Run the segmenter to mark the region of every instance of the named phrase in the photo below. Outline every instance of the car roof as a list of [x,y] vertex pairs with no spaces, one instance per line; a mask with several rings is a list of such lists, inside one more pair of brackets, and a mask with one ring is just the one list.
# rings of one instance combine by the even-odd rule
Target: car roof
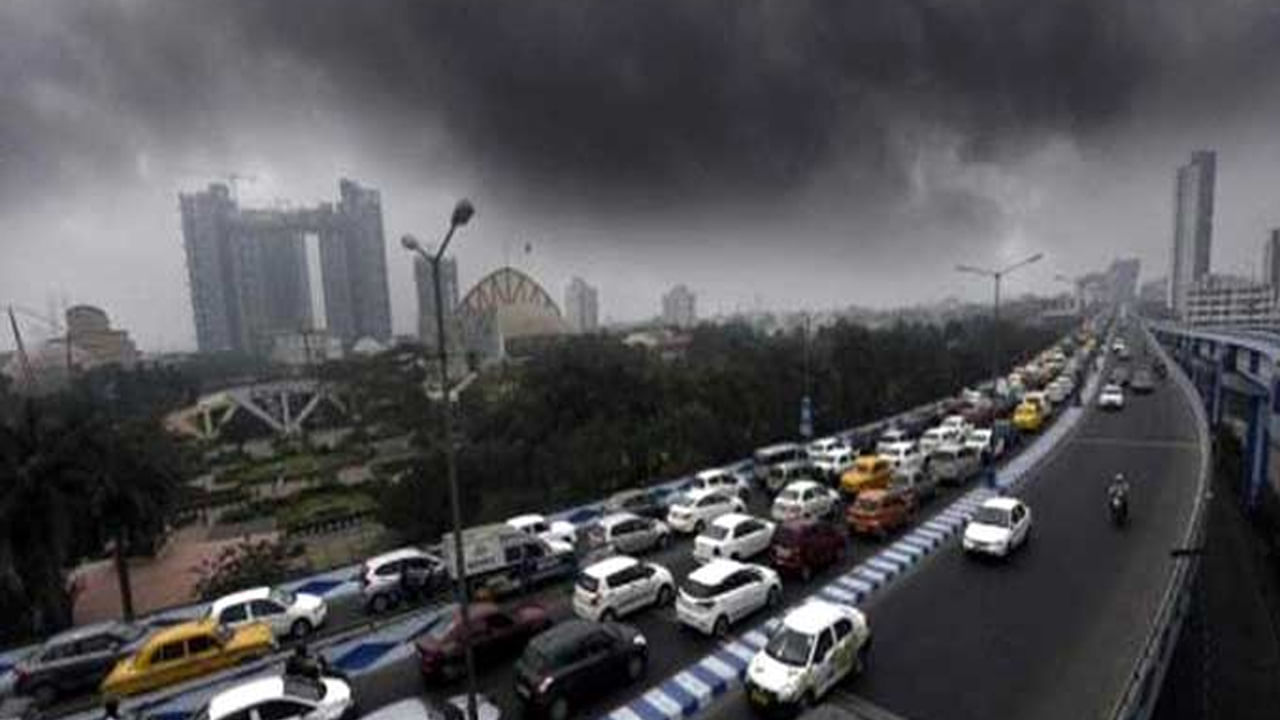
[[1008,511],[1021,504],[1016,498],[1004,497],[999,497],[986,500],[981,506]]
[[718,479],[722,477],[731,475],[728,471],[722,468],[715,468],[700,471],[695,474],[695,480],[703,480]]
[[148,640],[148,644],[157,645],[177,640],[182,640],[193,636],[211,632],[216,629],[218,624],[215,620],[206,618],[179,623],[157,631]]
[[284,676],[274,676],[255,679],[230,688],[219,693],[210,700],[208,706],[210,718],[224,717],[267,700],[284,697]]
[[688,575],[688,580],[705,585],[717,585],[731,574],[747,566],[746,564],[724,558],[717,558],[706,563]]
[[692,502],[699,500],[704,497],[711,496],[728,497],[723,491],[712,488],[696,488],[688,491],[685,496]]
[[774,466],[774,469],[783,471],[800,468],[804,468],[808,467],[807,461],[799,460],[789,460]]
[[74,627],[51,636],[44,642],[45,646],[70,642],[108,632],[115,632],[121,634],[132,634],[136,627],[117,620],[108,620]]
[[813,480],[797,480],[789,483],[783,488],[782,492],[785,492],[789,490],[798,491],[802,491],[811,489],[815,487],[825,487]]
[[820,600],[811,600],[788,613],[783,620],[783,624],[787,627],[798,632],[809,635],[816,634],[840,619],[848,617],[848,612],[845,608]]
[[743,513],[726,513],[716,518],[712,524],[721,527],[730,528],[747,521],[755,519],[751,516]]
[[411,558],[427,556],[428,554],[419,548],[413,547],[405,547],[371,557],[364,562],[370,565],[379,565],[390,562]]
[[639,517],[633,513],[627,512],[614,512],[600,518],[596,523],[602,527],[611,527],[625,521],[633,520]]
[[780,442],[756,449],[756,453],[770,454],[773,453],[793,450],[799,448],[798,444],[790,442]]
[[216,615],[228,606],[250,601],[255,600],[264,599],[268,597],[270,593],[270,588],[265,586],[254,588],[236,592],[219,598],[212,603],[210,607],[210,615]]
[[612,575],[617,572],[633,566],[639,563],[638,559],[625,555],[615,555],[599,561],[585,568],[582,572],[584,574],[597,579]]
[[508,519],[507,524],[515,526],[538,523],[543,522],[547,522],[547,518],[543,515],[534,513],[529,513],[516,516]]

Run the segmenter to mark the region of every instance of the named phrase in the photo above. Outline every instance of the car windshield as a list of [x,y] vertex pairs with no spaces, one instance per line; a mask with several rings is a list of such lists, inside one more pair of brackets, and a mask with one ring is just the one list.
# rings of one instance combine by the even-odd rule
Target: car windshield
[[281,589],[275,589],[269,594],[269,598],[286,607],[291,607],[294,603],[296,598],[295,594]]
[[577,587],[589,593],[594,593],[599,589],[600,583],[600,579],[582,572],[579,576],[576,583]]
[[881,504],[881,501],[879,497],[862,496],[858,498],[855,504],[856,509],[860,511],[872,512],[878,510]]
[[712,540],[722,540],[729,536],[730,530],[729,528],[719,525],[711,525],[703,531],[702,536]]
[[288,696],[315,702],[322,700],[326,693],[326,687],[321,681],[308,677],[296,675],[285,675],[284,680],[284,692]]
[[705,584],[692,579],[688,579],[683,589],[686,595],[695,599],[706,599],[714,597],[719,594],[719,590],[718,586]]
[[1009,523],[1009,513],[1006,509],[986,506],[978,509],[973,517],[973,521],[977,523],[1002,527],[1008,527]]
[[765,648],[766,655],[781,663],[796,666],[803,666],[807,664],[814,640],[813,636],[799,632],[784,625],[777,630],[770,639]]

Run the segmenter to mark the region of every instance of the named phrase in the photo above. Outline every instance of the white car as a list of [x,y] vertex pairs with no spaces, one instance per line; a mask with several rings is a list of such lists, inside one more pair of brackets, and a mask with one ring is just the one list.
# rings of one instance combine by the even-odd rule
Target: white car
[[698,472],[686,487],[686,492],[701,491],[717,491],[732,496],[746,498],[750,491],[750,487],[747,481],[724,469],[712,469]]
[[722,515],[733,512],[745,512],[746,505],[740,498],[728,496],[719,491],[706,489],[687,493],[668,508],[667,524],[675,531],[685,533],[699,533],[710,523]]
[[744,683],[748,700],[752,706],[766,710],[813,705],[828,691],[851,673],[861,673],[868,662],[871,634],[865,615],[851,606],[812,600],[789,612],[771,635],[764,648],[753,657],[748,666]]
[[771,568],[724,559],[716,559],[690,573],[677,596],[676,607],[677,617],[680,622],[705,634],[724,637],[731,625],[765,607],[776,607],[781,601],[782,585],[778,573]]
[[774,523],[739,512],[735,512],[718,517],[694,539],[693,558],[697,561],[705,562],[720,557],[732,559],[746,559],[765,551],[769,548],[776,527]]
[[789,461],[771,466],[764,480],[765,489],[772,493],[778,492],[784,487],[797,480],[812,478],[815,474],[813,465],[807,460],[801,461]]
[[326,602],[317,595],[306,593],[292,593],[279,589],[274,590],[264,586],[227,595],[215,600],[210,606],[207,616],[230,628],[258,622],[268,624],[276,638],[288,637],[298,639],[305,637],[323,624],[327,614]]
[[567,545],[571,548],[576,544],[577,538],[576,530],[573,524],[565,521],[549,521],[545,516],[538,514],[526,514],[511,518],[506,521],[507,525],[515,529],[523,531],[540,538],[553,545]]
[[1125,403],[1123,390],[1118,384],[1108,384],[1103,386],[1098,396],[1097,403],[1098,407],[1102,409],[1114,409],[1118,410],[1123,408]]
[[964,550],[973,553],[1004,557],[1025,543],[1029,536],[1032,519],[1030,508],[1016,498],[998,497],[987,500],[978,508],[965,526],[962,543]]
[[919,441],[919,450],[927,456],[940,447],[954,442],[961,437],[959,428],[952,426],[941,425],[925,430]]
[[[966,435],[972,429],[972,425],[967,421],[963,415],[953,414],[945,417],[940,424],[940,427],[951,428],[956,432],[957,436],[962,437]],[[984,401],[980,394],[977,401],[976,399],[973,404]]]
[[926,463],[926,457],[913,441],[902,441],[883,445],[877,454],[888,459],[891,463],[895,472],[906,474],[913,474],[923,470]]
[[773,520],[780,522],[801,518],[806,519],[814,519],[829,516],[839,507],[839,497],[836,491],[822,484],[809,480],[802,480],[788,484],[774,499],[771,509],[771,516]]
[[839,450],[848,450],[849,448],[843,439],[835,436],[830,436],[809,442],[808,451],[810,457]]
[[852,449],[847,447],[843,447],[814,457],[812,461],[813,474],[820,478],[837,479],[855,463],[858,454]]
[[991,428],[977,428],[970,431],[964,441],[964,445],[977,451],[984,462],[989,462],[1003,456],[1005,449],[1005,442],[1003,437],[997,436]]
[[877,454],[885,454],[884,450],[889,447],[904,444],[913,444],[907,432],[901,428],[894,427],[886,430],[880,435],[875,448]]
[[305,718],[309,720],[339,720],[355,707],[350,685],[343,680],[333,677],[314,678],[286,675],[254,679],[215,694],[196,717],[197,720],[247,720],[251,718]]
[[672,574],[664,567],[653,563],[641,562],[630,556],[620,555],[602,560],[585,568],[579,575],[575,584],[572,603],[575,614],[581,618],[593,621],[611,621],[645,607],[666,605],[675,598],[675,584]]
[[592,546],[626,554],[636,554],[666,547],[670,540],[671,529],[661,521],[638,516],[627,512],[618,512],[603,517],[587,530],[588,543]]
[[358,579],[361,585],[361,592],[367,609],[375,613],[381,613],[391,609],[405,598],[400,597],[406,584],[402,578],[405,573],[409,573],[409,585],[427,592],[448,577],[443,561],[437,556],[414,547],[405,547],[372,557],[365,561],[358,572]]

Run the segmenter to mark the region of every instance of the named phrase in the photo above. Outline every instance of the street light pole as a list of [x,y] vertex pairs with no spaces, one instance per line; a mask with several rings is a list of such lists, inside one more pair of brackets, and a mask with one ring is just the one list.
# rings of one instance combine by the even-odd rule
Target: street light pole
[[460,499],[456,467],[455,444],[448,372],[448,356],[445,328],[440,266],[448,246],[457,228],[469,222],[475,211],[471,203],[465,199],[458,202],[452,213],[449,227],[439,248],[433,256],[427,253],[416,239],[408,235],[402,237],[402,247],[415,253],[430,264],[433,278],[437,335],[436,341],[440,375],[447,478],[449,488],[454,541],[456,578],[454,583],[455,599],[459,606],[467,683],[467,720],[477,720],[476,687],[474,660],[470,638],[471,634],[469,605],[470,595],[465,568]]
[[992,278],[994,285],[994,295],[993,318],[994,322],[992,342],[993,354],[991,364],[991,376],[993,383],[997,382],[1000,375],[1000,360],[1001,356],[1000,343],[1000,298],[1001,282],[1005,275],[1038,261],[1043,258],[1043,253],[1037,253],[1024,259],[999,269],[984,268],[963,264],[955,266],[956,271]]

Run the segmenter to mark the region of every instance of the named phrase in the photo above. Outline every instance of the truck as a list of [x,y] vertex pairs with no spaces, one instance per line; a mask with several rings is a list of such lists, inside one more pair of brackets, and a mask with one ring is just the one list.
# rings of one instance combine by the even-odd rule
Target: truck
[[[474,590],[486,590],[495,595],[504,595],[523,591],[543,583],[568,577],[576,573],[578,564],[573,547],[566,543],[550,541],[512,527],[504,522],[463,529],[462,541],[465,564],[465,579]],[[460,580],[453,533],[446,533],[441,540],[441,554],[450,578],[456,582]]]

